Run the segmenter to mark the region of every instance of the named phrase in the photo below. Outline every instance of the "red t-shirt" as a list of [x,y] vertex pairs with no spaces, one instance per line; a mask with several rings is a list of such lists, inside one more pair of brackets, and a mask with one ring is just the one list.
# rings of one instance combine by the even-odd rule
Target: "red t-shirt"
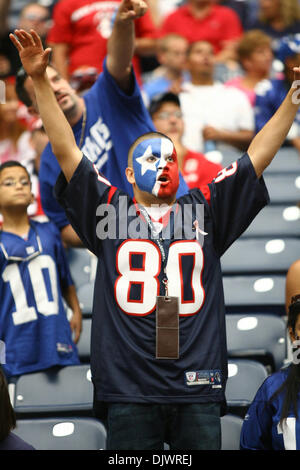
[[[69,55],[69,73],[71,74],[77,69],[82,66],[95,67],[100,73],[102,70],[102,64],[106,54],[106,49],[107,41],[111,33],[114,17],[121,0],[106,1],[104,0],[60,0],[55,6],[53,12],[53,25],[48,35],[47,43],[66,43],[70,46]],[[145,15],[135,21],[135,25],[136,37],[155,37],[157,32],[151,18],[149,10]]]
[[189,149],[184,158],[183,166],[182,171],[182,175],[187,184],[190,189],[195,188],[200,188],[205,185],[211,182],[217,175],[223,168],[220,164],[214,163],[208,160],[203,154],[194,152]]
[[216,53],[223,49],[222,41],[238,39],[242,33],[242,26],[238,15],[230,8],[218,5],[212,6],[210,12],[205,18],[197,19],[192,13],[189,5],[183,5],[166,17],[162,24],[160,34],[163,36],[170,33],[177,33],[182,35],[190,42],[201,40],[205,40],[211,43],[214,47]]

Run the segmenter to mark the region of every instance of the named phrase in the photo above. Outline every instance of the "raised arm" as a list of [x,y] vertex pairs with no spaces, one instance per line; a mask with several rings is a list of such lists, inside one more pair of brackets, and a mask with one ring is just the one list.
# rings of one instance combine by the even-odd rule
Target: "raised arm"
[[265,169],[270,163],[284,142],[296,116],[300,102],[299,90],[300,92],[300,67],[294,67],[294,77],[295,79],[284,101],[271,118],[254,138],[251,143],[248,149],[248,153],[256,172],[257,176],[260,177]]
[[107,69],[117,82],[120,88],[127,92],[130,90],[131,78],[131,62],[134,54],[135,38],[134,20],[144,15],[149,7],[144,0],[123,0],[118,8],[112,33],[107,44]]
[[29,34],[23,30],[15,30],[15,36],[10,33],[10,38],[17,49],[24,68],[33,81],[39,112],[54,153],[63,172],[67,180],[70,180],[82,157],[82,153],[76,144],[72,129],[59,106],[47,76],[46,70],[51,49],[44,50],[40,38],[35,31],[31,30]]

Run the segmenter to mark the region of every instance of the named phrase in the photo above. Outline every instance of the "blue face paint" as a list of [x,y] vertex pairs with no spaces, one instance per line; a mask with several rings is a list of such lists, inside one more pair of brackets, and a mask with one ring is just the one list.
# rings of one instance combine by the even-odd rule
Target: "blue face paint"
[[[161,196],[165,191],[168,185],[168,191],[173,191],[173,186],[177,184],[178,167],[176,153],[173,144],[168,138],[150,138],[143,141],[137,145],[133,152],[133,166],[136,183],[140,190],[150,193],[156,196]],[[168,183],[159,181],[159,178],[163,173],[167,173],[170,180]]]

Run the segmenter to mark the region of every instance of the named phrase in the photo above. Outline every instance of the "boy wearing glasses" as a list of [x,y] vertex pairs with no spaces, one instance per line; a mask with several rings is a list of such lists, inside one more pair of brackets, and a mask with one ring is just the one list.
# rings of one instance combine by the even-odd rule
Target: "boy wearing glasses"
[[[3,223],[0,235],[0,296],[1,300],[0,319],[0,339],[5,343],[6,353],[5,363],[3,367],[7,377],[16,376],[26,373],[42,370],[57,365],[61,366],[79,364],[76,346],[81,332],[81,312],[58,229],[51,223],[39,223],[28,218],[27,209],[32,202],[31,184],[28,172],[19,162],[10,161],[0,165],[0,211],[3,217]],[[63,302],[63,297],[74,313],[69,324]],[[74,342],[72,338],[72,329],[74,334]]]

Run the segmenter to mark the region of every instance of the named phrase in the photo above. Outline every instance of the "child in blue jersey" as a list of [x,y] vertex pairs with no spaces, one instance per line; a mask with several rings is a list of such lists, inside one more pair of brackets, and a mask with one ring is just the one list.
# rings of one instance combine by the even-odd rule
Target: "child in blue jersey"
[[[5,345],[5,362],[3,366],[5,373],[9,377],[46,369],[52,366],[78,364],[79,360],[75,344],[79,339],[81,328],[81,311],[58,230],[51,222],[41,223],[28,219],[27,208],[32,201],[30,177],[26,169],[18,162],[10,161],[0,165],[0,211],[3,217],[3,223],[0,235],[0,296],[1,300],[0,317],[0,339]],[[74,312],[70,324],[67,318],[63,298]],[[72,329],[74,333],[74,342],[72,338]]]
[[293,299],[289,307],[288,320],[288,328],[291,340],[293,344],[293,360],[291,364],[268,377],[259,389],[247,413],[242,427],[240,445],[242,450],[300,450],[300,424],[299,420],[300,412],[300,400],[299,396],[300,388],[300,358],[299,349],[300,343],[299,339],[300,335],[300,295]]
[[[126,176],[133,189],[134,199],[113,186],[82,153],[77,145],[71,128],[58,105],[45,71],[51,49],[44,50],[39,36],[33,31],[16,30],[10,37],[18,50],[23,65],[32,80],[43,123],[62,172],[55,186],[56,196],[64,208],[68,218],[85,245],[100,258],[95,281],[91,344],[91,367],[97,413],[102,405],[107,412],[107,449],[139,450],[162,449],[166,440],[171,450],[188,449],[206,450],[219,449],[221,444],[220,416],[224,402],[227,374],[225,310],[220,257],[247,227],[269,199],[262,175],[282,144],[300,105],[293,100],[295,88],[290,90],[284,102],[274,117],[254,139],[245,155],[224,170],[201,192],[197,187],[178,199],[176,195],[179,181],[177,152],[172,141],[161,133],[151,132],[139,137],[130,148]],[[144,2],[140,0],[123,1],[115,20],[120,42],[133,31],[132,17],[138,13]],[[176,216],[191,207],[190,221],[196,235],[190,237],[179,234]],[[113,54],[108,53],[107,64],[113,76],[119,65]],[[166,337],[156,317],[159,310],[158,320],[170,320]],[[204,232],[201,223],[201,214],[195,214],[198,204],[203,208]],[[116,234],[111,236],[100,228],[108,224]],[[111,37],[109,50],[116,46],[114,32]],[[295,78],[300,78],[300,66],[294,69]],[[155,306],[162,300],[166,301],[161,310]],[[165,306],[171,296],[171,309]],[[157,341],[156,328],[161,330]]]

